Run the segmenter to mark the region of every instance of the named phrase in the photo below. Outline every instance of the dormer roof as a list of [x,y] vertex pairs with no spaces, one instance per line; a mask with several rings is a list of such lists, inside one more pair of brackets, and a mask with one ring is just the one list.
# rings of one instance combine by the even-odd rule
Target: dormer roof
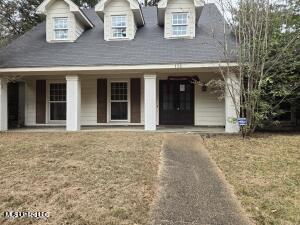
[[[74,13],[75,17],[87,28],[93,28],[94,26],[94,25],[83,12],[73,1],[69,0],[63,0],[65,3],[69,5],[70,9],[71,12]],[[53,4],[53,3],[58,0],[44,0],[39,6],[36,11],[37,14],[42,14],[47,15],[47,10],[49,6]]]
[[[164,26],[165,16],[165,12],[168,4],[168,0],[160,0],[158,3],[157,8],[158,12],[157,13],[158,21],[158,25],[160,26]],[[202,0],[191,0],[194,4],[196,12],[196,23],[197,23],[199,19],[204,5],[204,1]]]
[[[138,27],[140,27],[144,26],[145,23],[143,15],[139,2],[136,0],[124,0],[127,1],[129,3],[130,7],[133,12],[136,23]],[[104,13],[105,7],[113,0],[100,0],[96,6],[95,5],[95,10],[97,14],[98,14],[102,21],[104,21]]]

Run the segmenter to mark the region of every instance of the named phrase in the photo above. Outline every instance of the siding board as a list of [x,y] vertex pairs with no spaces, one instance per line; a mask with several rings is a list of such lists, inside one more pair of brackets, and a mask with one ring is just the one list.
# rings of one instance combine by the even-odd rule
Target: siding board
[[84,125],[96,125],[97,123],[97,79],[95,78],[93,79],[81,79],[81,124]]
[[195,95],[196,99],[195,106],[195,125],[206,126],[225,126],[225,104],[224,100],[220,101],[218,98],[217,94],[213,93],[209,90],[205,92],[201,91],[201,87],[197,84],[195,87]]

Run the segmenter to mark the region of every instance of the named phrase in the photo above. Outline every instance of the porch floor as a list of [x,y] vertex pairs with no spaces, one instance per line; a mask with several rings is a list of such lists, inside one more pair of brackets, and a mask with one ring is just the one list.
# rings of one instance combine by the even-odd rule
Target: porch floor
[[[157,126],[157,131],[154,132],[169,133],[193,133],[214,134],[221,134],[225,133],[225,128],[223,127],[214,127],[192,126],[181,126],[176,125],[172,126]],[[145,131],[144,130],[144,126],[84,126],[81,128],[81,132],[93,132],[112,131],[116,131],[137,132],[147,132]],[[65,128],[64,126],[60,126],[58,127],[28,127],[12,129],[9,129],[8,132],[62,132],[66,132]]]

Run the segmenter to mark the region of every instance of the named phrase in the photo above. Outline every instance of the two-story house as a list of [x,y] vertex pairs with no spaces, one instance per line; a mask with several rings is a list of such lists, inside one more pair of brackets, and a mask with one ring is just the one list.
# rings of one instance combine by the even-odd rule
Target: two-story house
[[[46,20],[0,51],[0,131],[19,124],[27,126],[66,126],[67,131],[78,131],[83,126],[141,125],[148,131],[156,130],[158,125],[179,125],[224,127],[227,132],[238,132],[239,128],[230,118],[237,116],[230,95],[226,92],[224,100],[220,100],[217,93],[211,91],[206,85],[211,79],[221,79],[220,70],[225,65],[235,66],[235,56],[228,62],[219,43],[223,38],[223,29],[224,19],[214,4],[206,4],[201,0],[161,0],[156,7],[141,7],[137,0],[102,0],[92,9],[82,10],[70,0],[46,0],[37,8],[37,13],[47,16]],[[235,44],[228,33],[229,47],[234,48]]]

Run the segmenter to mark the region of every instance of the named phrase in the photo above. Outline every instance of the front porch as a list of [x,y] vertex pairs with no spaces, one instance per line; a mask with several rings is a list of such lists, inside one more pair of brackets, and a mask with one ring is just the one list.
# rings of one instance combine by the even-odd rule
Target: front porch
[[[108,130],[131,131],[186,132],[209,133],[233,133],[238,132],[238,124],[232,124],[228,119],[235,113],[230,96],[226,95],[225,99],[219,100],[217,94],[192,82],[189,78],[195,77],[195,72],[187,72],[181,73],[175,72],[173,73],[148,73],[97,75],[70,75],[66,76],[50,75],[23,76],[13,83],[4,78],[0,78],[0,117],[0,130],[5,132],[9,128],[19,128],[11,131],[31,132],[40,131],[80,131],[101,131]],[[212,79],[221,79],[218,73],[210,71],[196,73],[201,82],[205,84]]]

